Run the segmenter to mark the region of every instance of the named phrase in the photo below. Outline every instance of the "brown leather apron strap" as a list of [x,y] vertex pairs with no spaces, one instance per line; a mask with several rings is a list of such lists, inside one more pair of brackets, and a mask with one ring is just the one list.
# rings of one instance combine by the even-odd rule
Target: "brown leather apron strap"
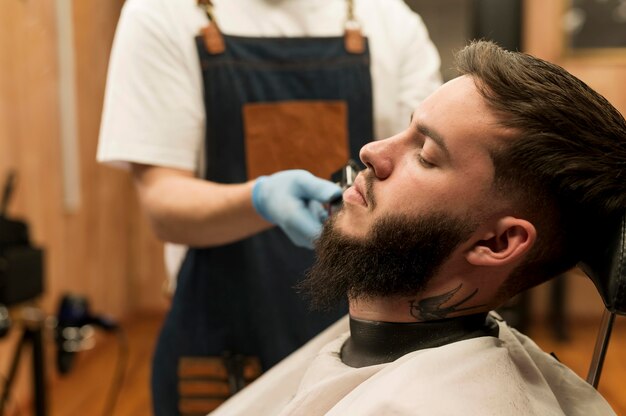
[[[212,54],[220,54],[224,52],[225,46],[222,34],[217,23],[214,12],[214,6],[211,0],[197,0],[198,6],[202,8],[207,16],[209,24],[200,31],[202,35],[208,52]],[[347,17],[344,29],[345,48],[347,52],[354,54],[362,54],[365,50],[365,43],[360,24],[356,18],[354,11],[354,0],[346,0]]]
[[225,49],[225,45],[222,34],[220,30],[215,17],[213,4],[211,0],[197,0],[198,6],[202,8],[207,16],[209,24],[201,30],[201,34],[203,37],[207,51],[212,54],[219,54],[223,53]]
[[362,54],[365,50],[365,41],[361,30],[361,26],[354,13],[354,0],[346,0],[347,12],[347,18],[344,27],[344,43],[346,51],[353,54]]
[[213,55],[217,55],[223,53],[225,49],[225,45],[223,37],[221,32],[219,28],[215,22],[211,22],[205,27],[201,29],[201,34],[204,40],[205,46],[208,52]]
[[215,409],[230,397],[260,376],[261,370],[259,359],[255,357],[248,357],[226,353],[222,356],[202,357],[180,357],[178,368],[179,413],[184,416],[205,415]]

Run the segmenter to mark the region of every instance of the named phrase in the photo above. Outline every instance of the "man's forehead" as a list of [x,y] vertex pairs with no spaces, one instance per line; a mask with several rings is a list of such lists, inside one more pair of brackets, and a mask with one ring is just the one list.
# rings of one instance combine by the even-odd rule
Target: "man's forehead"
[[465,75],[449,81],[424,100],[416,109],[410,118],[413,124],[425,130],[437,131],[442,136],[453,140],[457,135],[465,139],[487,138],[493,135],[499,135],[496,131],[503,130],[502,126],[495,114],[477,88],[472,77]]
[[454,103],[463,104],[471,104],[463,98],[473,98],[473,100],[478,100],[483,101],[482,95],[480,96],[473,77],[466,75],[462,75],[448,81],[435,90],[432,94],[423,101],[423,104],[428,104],[442,102],[442,101],[448,104]]
[[[480,95],[471,77],[466,76],[462,76],[453,79],[442,85],[420,103],[413,113],[412,118],[419,117],[419,118],[445,113],[451,116],[451,112],[467,109],[472,109],[476,110],[476,103],[480,103],[482,108],[484,100]],[[465,112],[456,115],[463,115]]]

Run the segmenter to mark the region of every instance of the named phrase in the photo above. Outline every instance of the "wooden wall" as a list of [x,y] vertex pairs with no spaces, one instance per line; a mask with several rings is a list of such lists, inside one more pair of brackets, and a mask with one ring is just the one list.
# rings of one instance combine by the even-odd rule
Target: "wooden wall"
[[[163,310],[167,304],[160,290],[165,275],[162,263],[162,246],[153,236],[139,210],[129,173],[96,164],[95,157],[108,58],[115,27],[124,0],[107,0],[73,1],[73,10],[76,96],[78,113],[78,162],[81,200],[78,209],[68,212],[63,203],[62,155],[60,134],[59,73],[55,0],[0,0],[0,184],[11,168],[18,174],[14,195],[8,211],[10,216],[29,222],[32,240],[45,249],[45,294],[39,303],[48,314],[55,314],[61,293],[71,292],[87,296],[93,311],[123,318],[139,310],[154,309]],[[7,375],[9,354],[13,349],[19,331],[16,326],[0,343],[0,375]],[[22,366],[12,398],[22,404],[30,391],[26,364]],[[54,368],[50,364],[49,378],[56,378]],[[48,332],[48,350],[53,343]]]
[[81,206],[73,212],[67,210],[63,203],[62,165],[60,134],[57,44],[54,1],[22,0],[0,0],[0,50],[2,58],[0,124],[0,181],[10,168],[18,172],[17,186],[9,211],[11,216],[23,218],[30,223],[33,240],[46,249],[46,295],[42,304],[49,310],[55,309],[58,295],[67,290],[89,295],[93,308],[120,316],[138,309],[163,307],[160,286],[164,278],[161,256],[161,246],[153,237],[138,209],[136,199],[128,173],[97,164],[95,157],[108,58],[115,27],[123,0],[74,1],[75,61],[78,119],[78,139]]

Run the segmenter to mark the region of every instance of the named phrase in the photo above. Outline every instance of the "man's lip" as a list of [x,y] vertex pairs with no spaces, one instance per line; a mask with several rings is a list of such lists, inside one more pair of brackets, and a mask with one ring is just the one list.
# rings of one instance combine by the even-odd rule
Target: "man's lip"
[[369,205],[367,200],[365,191],[366,187],[365,187],[363,182],[364,180],[363,176],[360,172],[355,179],[353,186],[354,190],[360,195],[364,202],[367,207]]

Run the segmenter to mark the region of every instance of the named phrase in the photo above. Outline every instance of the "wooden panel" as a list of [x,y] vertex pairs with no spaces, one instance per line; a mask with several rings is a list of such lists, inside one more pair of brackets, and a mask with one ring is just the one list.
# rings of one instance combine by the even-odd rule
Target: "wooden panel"
[[[0,84],[2,88],[0,111],[4,128],[0,132],[0,181],[3,181],[8,170],[15,169],[18,175],[14,197],[9,209],[10,214],[26,219],[31,226],[31,236],[38,244],[46,246],[47,252],[46,272],[47,276],[64,275],[62,255],[64,248],[60,243],[63,233],[59,202],[60,168],[58,138],[57,85],[54,15],[53,2],[40,2],[28,1],[16,2],[3,0],[1,4],[0,23],[0,53],[1,61]],[[11,393],[13,403],[23,403],[30,394],[30,371],[26,354]],[[10,354],[16,346],[19,330],[15,325],[8,337],[0,343],[0,374],[7,374]],[[48,279],[47,285],[49,291],[57,286]]]
[[[63,206],[62,169],[59,114],[59,95],[55,1],[25,0],[0,0],[0,162],[0,185],[9,169],[15,169],[19,177],[9,212],[11,216],[25,219],[31,227],[31,239],[46,250],[45,282],[46,292],[40,304],[47,313],[54,314],[61,294],[69,291],[88,296],[93,311],[121,317],[143,308],[164,310],[166,305],[160,289],[165,276],[162,260],[162,245],[154,237],[140,213],[129,174],[96,164],[95,158],[108,59],[115,27],[124,0],[90,1],[73,1],[76,86],[77,91],[79,166],[82,201],[77,212],[67,213]],[[22,365],[12,396],[17,403],[27,402],[31,391],[27,365]],[[17,330],[13,330],[9,337],[0,340],[0,375],[7,374],[9,354],[16,342]],[[57,378],[50,359],[48,376],[52,384]],[[54,344],[49,336],[48,349]]]
[[128,233],[129,223],[136,214],[128,209],[129,199],[133,197],[131,185],[128,175],[96,164],[95,157],[108,58],[108,54],[102,52],[110,50],[113,32],[119,13],[118,6],[113,8],[106,2],[88,2],[74,1],[76,76],[77,89],[79,145],[81,180],[82,207],[69,224],[65,240],[69,247],[81,242],[75,249],[79,261],[71,262],[71,276],[82,275],[83,292],[88,293],[93,301],[93,308],[118,315],[127,312],[129,295],[127,288],[131,278],[129,274],[130,248]]
[[563,8],[562,0],[544,1],[546,0],[525,0],[523,3],[523,49],[527,52],[541,58],[554,62],[559,58],[563,45],[562,43],[563,39],[560,32],[561,22],[559,17],[562,12]]

